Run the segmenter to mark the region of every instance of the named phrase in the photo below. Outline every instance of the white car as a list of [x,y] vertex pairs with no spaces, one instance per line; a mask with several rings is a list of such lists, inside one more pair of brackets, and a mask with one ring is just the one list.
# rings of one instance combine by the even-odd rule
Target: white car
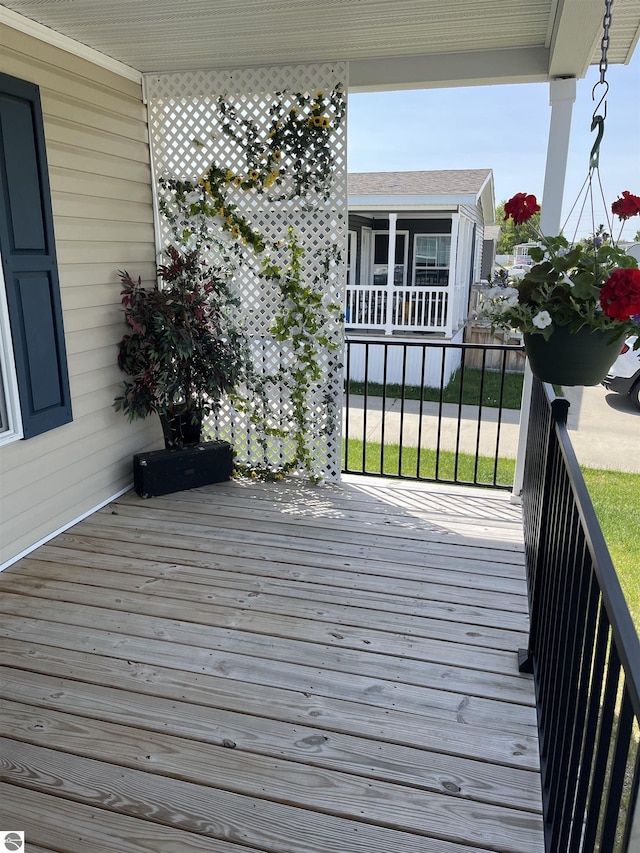
[[636,336],[630,336],[625,342],[618,357],[610,369],[602,384],[609,390],[622,394],[629,395],[635,407],[640,409],[640,348],[634,350],[633,346],[637,339]]
[[530,271],[531,267],[527,265],[515,265],[507,268],[508,277],[513,280],[522,280],[526,274],[526,273]]

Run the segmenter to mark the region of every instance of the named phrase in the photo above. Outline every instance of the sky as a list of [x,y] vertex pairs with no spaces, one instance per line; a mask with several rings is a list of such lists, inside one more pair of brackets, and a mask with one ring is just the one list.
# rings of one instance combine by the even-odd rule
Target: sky
[[[496,205],[519,192],[534,193],[540,202],[542,194],[550,118],[549,87],[546,83],[353,94],[349,96],[348,123],[348,169],[353,172],[491,168],[494,174]],[[590,203],[579,216],[580,204],[566,220],[588,174],[590,151],[597,135],[590,130],[594,105],[592,91],[600,76],[599,68],[592,66],[585,79],[577,81],[577,94],[574,106],[563,211],[564,234],[571,238],[592,233],[593,226],[605,221],[605,210],[625,189],[640,196],[640,45],[628,66],[610,65],[605,76],[609,85],[605,131],[600,150],[600,176],[604,193],[594,184],[595,205],[592,217]],[[622,239],[632,239],[640,227],[640,218],[627,220],[622,233]],[[620,224],[617,219],[613,236],[618,237]]]

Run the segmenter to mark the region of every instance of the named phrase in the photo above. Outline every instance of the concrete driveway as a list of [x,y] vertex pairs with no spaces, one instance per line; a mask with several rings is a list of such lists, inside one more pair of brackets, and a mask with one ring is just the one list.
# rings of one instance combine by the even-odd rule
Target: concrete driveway
[[[402,445],[435,449],[439,445],[441,449],[475,453],[477,447],[482,455],[494,456],[497,447],[499,456],[515,458],[519,431],[519,411],[504,410],[502,423],[497,424],[497,409],[484,408],[479,425],[477,407],[463,406],[460,413],[456,404],[444,404],[442,408],[442,424],[438,435],[439,404],[424,403],[421,411],[419,401],[405,401],[403,412],[400,400],[386,399],[384,420],[382,414],[381,398],[368,397],[366,413],[363,398],[351,395],[348,422],[348,437],[375,442],[398,443],[402,435]],[[584,466],[640,473],[640,413],[627,398],[608,391],[602,386],[565,388],[565,395],[570,401],[568,426],[578,460]],[[346,434],[347,420],[346,410],[343,419]]]
[[564,392],[570,403],[568,422],[571,437],[579,462],[585,466],[640,473],[640,411],[634,407],[629,398],[609,391],[602,386],[565,388]]

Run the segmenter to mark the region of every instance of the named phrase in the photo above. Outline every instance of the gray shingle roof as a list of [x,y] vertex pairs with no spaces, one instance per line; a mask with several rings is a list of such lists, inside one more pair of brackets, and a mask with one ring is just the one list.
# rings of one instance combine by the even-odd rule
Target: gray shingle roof
[[353,196],[432,196],[477,195],[491,173],[491,169],[464,169],[462,170],[441,170],[425,171],[353,173],[348,173],[348,195]]

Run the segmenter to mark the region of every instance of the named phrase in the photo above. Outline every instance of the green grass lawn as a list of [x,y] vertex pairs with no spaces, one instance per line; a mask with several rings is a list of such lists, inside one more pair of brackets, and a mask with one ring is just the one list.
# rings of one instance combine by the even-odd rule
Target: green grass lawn
[[587,468],[582,471],[603,532],[635,625],[640,629],[640,475],[629,473]]
[[[583,474],[635,624],[640,630],[640,475],[620,472],[585,468]],[[395,475],[436,479],[436,451],[421,449],[419,472],[417,450],[411,447],[403,448],[401,459],[399,445],[386,445],[382,460],[380,444],[367,442],[363,467],[363,441],[350,439],[348,445],[349,451],[348,470]],[[437,475],[438,479],[492,485],[494,481],[494,460],[486,457],[479,457],[476,471],[474,457],[469,454],[459,454],[457,473],[455,469],[455,453],[441,450]],[[516,461],[499,458],[495,482],[500,485],[512,485]]]
[[[504,375],[504,387],[502,388],[502,373],[495,371],[484,371],[484,384],[482,382],[482,370],[474,368],[469,368],[464,370],[464,380],[462,384],[462,404],[479,405],[481,397],[480,392],[482,386],[482,406],[495,407],[499,405],[501,394],[503,408],[520,409],[524,374],[510,373]],[[422,392],[422,400],[436,402],[440,401],[440,388],[425,386],[405,386],[404,399],[419,400]],[[442,396],[443,402],[460,403],[460,388],[462,372],[458,370],[453,375]],[[403,395],[401,385],[387,383],[385,393],[387,398],[399,398]],[[368,382],[367,391],[369,396],[382,396],[383,384]],[[351,394],[364,395],[365,383],[352,381],[349,388]]]
[[[421,449],[418,472],[418,454],[416,447],[403,447],[401,458],[399,445],[390,444],[384,446],[384,456],[381,461],[381,445],[377,443],[367,442],[365,459],[363,464],[363,442],[359,440],[349,439],[348,446],[349,453],[348,464],[344,466],[344,440],[343,444],[343,466],[349,470],[371,473],[435,479],[437,455],[435,450]],[[438,466],[437,479],[472,483],[477,480],[480,484],[494,485],[494,459],[487,457],[478,457],[477,472],[475,468],[475,457],[470,454],[459,454],[457,473],[455,466],[455,453],[451,451],[441,451]],[[498,459],[496,481],[498,485],[512,485],[516,460],[508,459]]]

